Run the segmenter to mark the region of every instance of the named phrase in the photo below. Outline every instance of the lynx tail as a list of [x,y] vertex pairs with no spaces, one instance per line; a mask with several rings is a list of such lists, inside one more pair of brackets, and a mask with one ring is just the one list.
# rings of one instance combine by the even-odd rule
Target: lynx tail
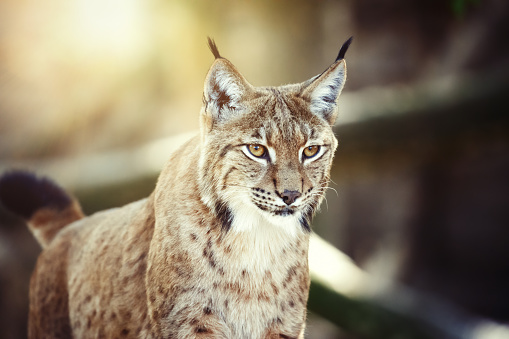
[[78,202],[61,188],[47,178],[39,178],[32,173],[21,171],[15,171],[4,174],[0,179],[0,202],[6,209],[22,218],[27,222],[30,229],[43,248],[47,246],[61,229],[68,224],[76,220],[81,219],[84,215]]

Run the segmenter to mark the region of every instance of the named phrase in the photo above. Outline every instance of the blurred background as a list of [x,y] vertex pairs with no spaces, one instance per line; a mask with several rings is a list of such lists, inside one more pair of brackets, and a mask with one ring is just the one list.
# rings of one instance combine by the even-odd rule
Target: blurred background
[[[307,338],[508,338],[509,302],[509,3],[505,0],[337,0],[207,1],[133,0],[1,0],[0,5],[0,171],[24,167],[50,176],[81,199],[86,214],[148,196],[167,157],[187,135],[197,132],[204,77],[214,58],[206,46],[206,36],[214,37],[222,55],[232,61],[253,85],[262,86],[301,82],[323,71],[333,62],[342,43],[353,34],[354,40],[347,54],[348,80],[340,100],[340,113],[335,129],[339,141],[330,190],[314,225],[315,232],[339,250],[328,248],[351,268],[325,265],[326,274],[319,277],[319,265],[326,263],[323,255],[311,263],[314,276],[309,305],[310,312]],[[40,248],[21,222],[0,208],[0,338],[26,338],[28,281]],[[349,288],[337,287],[354,276],[363,278]]]

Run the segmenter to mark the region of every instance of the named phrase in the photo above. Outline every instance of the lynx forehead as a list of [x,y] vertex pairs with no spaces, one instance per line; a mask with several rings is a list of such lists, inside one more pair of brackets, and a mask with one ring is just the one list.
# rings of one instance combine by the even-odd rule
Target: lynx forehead
[[337,142],[331,129],[337,114],[336,105],[346,78],[345,53],[350,43],[350,38],[342,47],[334,63],[322,73],[302,83],[277,87],[255,87],[249,84],[232,63],[221,56],[214,42],[208,40],[215,60],[206,77],[200,119],[201,132],[171,155],[150,197],[125,206],[84,217],[77,201],[52,182],[25,172],[11,172],[0,178],[0,200],[5,207],[24,218],[43,248],[32,277],[30,293],[29,338],[77,337],[189,338],[303,338],[309,287],[308,252],[311,219],[323,199]]

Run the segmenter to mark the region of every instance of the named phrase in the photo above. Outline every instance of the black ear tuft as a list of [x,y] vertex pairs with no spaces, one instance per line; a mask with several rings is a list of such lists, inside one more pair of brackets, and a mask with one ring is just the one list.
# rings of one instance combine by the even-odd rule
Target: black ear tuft
[[346,53],[353,39],[353,36],[346,41],[345,42],[342,46],[335,61],[336,62],[339,60],[344,59]]
[[214,40],[209,37],[207,37],[208,41],[208,44],[211,51],[216,59],[221,58],[220,54]]
[[0,178],[0,202],[10,211],[28,220],[38,210],[42,208],[49,207],[57,209],[65,209],[71,202],[71,198],[64,190],[47,178],[39,178],[33,173],[22,171],[13,171],[5,174]]

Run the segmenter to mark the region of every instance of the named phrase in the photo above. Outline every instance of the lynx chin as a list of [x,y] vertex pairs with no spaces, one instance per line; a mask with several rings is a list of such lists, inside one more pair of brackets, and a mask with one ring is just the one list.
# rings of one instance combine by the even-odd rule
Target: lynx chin
[[273,87],[255,87],[248,83],[231,62],[221,56],[214,42],[209,39],[209,45],[215,59],[205,79],[202,108],[200,114],[200,133],[171,154],[159,177],[154,191],[148,198],[86,217],[75,199],[50,180],[20,171],[7,172],[0,180],[0,200],[6,208],[24,219],[42,247],[30,284],[29,338],[36,338],[271,338],[304,338],[309,285],[308,252],[311,219],[323,199],[337,142],[331,127],[336,120],[338,99],[346,79],[345,53],[352,38],[341,47],[337,60],[322,73],[302,83]]

